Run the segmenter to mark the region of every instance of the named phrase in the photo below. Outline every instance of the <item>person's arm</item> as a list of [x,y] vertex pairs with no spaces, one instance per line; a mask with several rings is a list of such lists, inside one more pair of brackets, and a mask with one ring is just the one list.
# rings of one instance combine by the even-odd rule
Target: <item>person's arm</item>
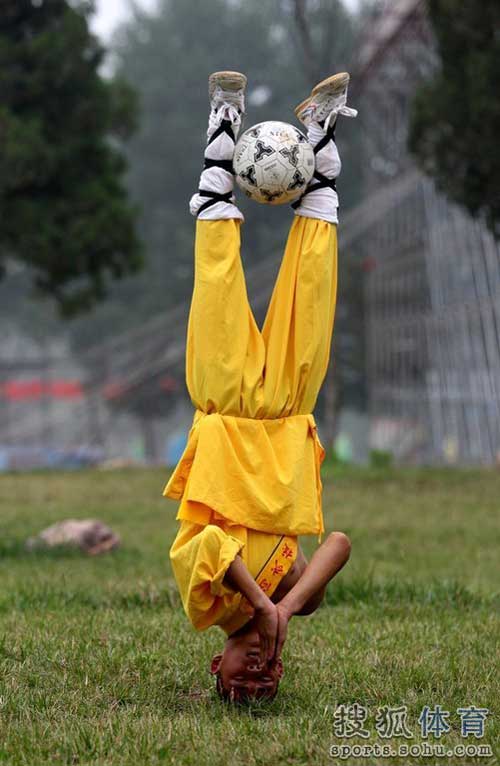
[[277,608],[256,583],[243,561],[238,554],[229,567],[224,578],[224,583],[244,595],[254,608],[253,622],[261,638],[261,657],[263,664],[274,656],[278,627],[278,617]]
[[351,545],[348,537],[340,532],[333,532],[316,551],[297,582],[277,605],[279,616],[279,624],[276,651],[276,657],[279,658],[286,636],[288,622],[292,616],[311,612],[314,609],[303,611],[307,605],[320,603],[325,588],[328,583],[346,563],[350,554]]

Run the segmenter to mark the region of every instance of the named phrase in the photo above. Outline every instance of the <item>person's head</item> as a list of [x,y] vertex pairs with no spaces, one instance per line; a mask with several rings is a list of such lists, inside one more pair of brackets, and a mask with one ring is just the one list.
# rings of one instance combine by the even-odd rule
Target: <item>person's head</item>
[[244,703],[250,700],[267,699],[273,699],[277,692],[280,679],[283,673],[283,667],[281,659],[262,665],[260,659],[260,641],[258,633],[255,629],[240,631],[228,638],[222,654],[217,654],[212,658],[210,670],[216,677],[216,686],[219,696],[224,700]]

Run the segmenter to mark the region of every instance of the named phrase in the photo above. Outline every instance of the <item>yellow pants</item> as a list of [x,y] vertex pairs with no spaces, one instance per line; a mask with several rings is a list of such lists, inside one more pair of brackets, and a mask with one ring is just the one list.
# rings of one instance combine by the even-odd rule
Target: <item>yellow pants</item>
[[186,375],[188,389],[195,407],[206,413],[216,412],[251,418],[275,418],[312,412],[328,365],[333,325],[337,283],[336,226],[320,220],[295,216],[262,331],[258,328],[248,301],[240,253],[240,223],[234,220],[197,221],[194,290],[188,326]]
[[[197,221],[194,289],[188,324],[186,359],[187,386],[196,411],[186,449],[163,494],[181,500],[177,518],[182,522],[170,556],[186,612],[196,628],[217,624],[233,629],[242,610],[241,597],[222,585],[223,575],[238,552],[255,577],[267,566],[261,586],[270,595],[294,559],[298,534],[322,534],[320,465],[324,455],[312,413],[328,365],[335,311],[337,282],[337,226],[321,220],[295,216],[262,331],[258,328],[249,304],[240,254],[240,223],[234,220]],[[271,560],[284,550],[282,559]]]

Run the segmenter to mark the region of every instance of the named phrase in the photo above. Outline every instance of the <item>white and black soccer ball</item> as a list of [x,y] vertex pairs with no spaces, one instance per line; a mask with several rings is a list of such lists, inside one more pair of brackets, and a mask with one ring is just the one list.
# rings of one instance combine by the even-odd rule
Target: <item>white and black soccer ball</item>
[[258,202],[276,205],[292,202],[304,192],[313,175],[315,164],[313,148],[306,138],[295,126],[279,121],[264,121],[247,130],[240,136],[234,151],[233,164],[236,180],[247,196]]

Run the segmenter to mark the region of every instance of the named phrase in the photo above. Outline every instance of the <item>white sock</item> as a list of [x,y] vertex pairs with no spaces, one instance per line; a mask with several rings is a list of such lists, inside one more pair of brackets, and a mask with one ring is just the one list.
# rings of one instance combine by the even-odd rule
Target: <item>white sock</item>
[[[304,194],[299,204],[295,210],[295,214],[305,217],[322,219],[331,223],[338,223],[338,196],[336,191],[329,187],[323,187]],[[315,168],[321,174],[331,180],[337,178],[341,170],[341,162],[336,143],[332,137],[325,146],[315,154]],[[308,140],[314,148],[326,135],[326,131],[318,122],[312,121],[308,127]],[[308,187],[312,187],[318,183],[318,178],[313,177]]]
[[[227,167],[214,165],[203,170],[200,177],[198,192],[192,196],[189,206],[192,215],[204,220],[235,219],[244,220],[244,216],[235,204],[235,198],[233,194],[234,177],[231,171],[235,142],[232,135],[236,135],[241,122],[241,118],[235,109],[222,107],[218,112],[211,111],[207,133],[207,145],[204,155],[206,161],[211,162],[221,163]],[[211,141],[213,135],[221,126],[227,128]],[[227,195],[225,200],[217,199],[217,195]]]

